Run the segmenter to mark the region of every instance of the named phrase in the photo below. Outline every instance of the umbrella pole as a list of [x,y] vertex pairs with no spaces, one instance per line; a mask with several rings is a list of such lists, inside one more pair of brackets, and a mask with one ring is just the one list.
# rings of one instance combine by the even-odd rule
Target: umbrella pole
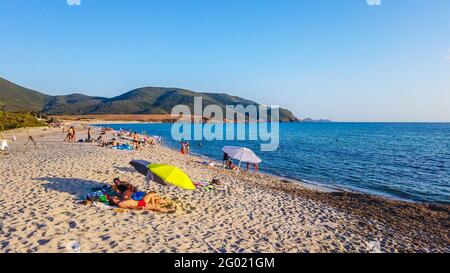
[[237,172],[236,177],[237,178],[238,177],[241,166],[242,161],[243,153],[241,153],[241,157],[240,158]]

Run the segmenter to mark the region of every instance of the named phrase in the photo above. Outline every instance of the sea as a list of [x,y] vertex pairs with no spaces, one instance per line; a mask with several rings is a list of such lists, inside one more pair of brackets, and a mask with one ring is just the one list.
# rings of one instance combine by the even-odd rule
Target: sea
[[[396,199],[419,202],[450,204],[450,123],[333,123],[279,123],[279,147],[274,151],[261,151],[260,144],[269,141],[255,140],[190,140],[191,151],[207,159],[221,161],[223,157],[222,147],[227,146],[242,146],[253,150],[263,161],[260,165],[260,170],[267,173],[316,185],[366,193]],[[179,141],[172,138],[172,123],[134,123],[132,124],[114,124],[102,125],[118,130],[122,129],[134,131],[152,136],[162,136],[165,145],[178,150],[180,146]],[[257,129],[245,124],[248,136],[256,133]]]

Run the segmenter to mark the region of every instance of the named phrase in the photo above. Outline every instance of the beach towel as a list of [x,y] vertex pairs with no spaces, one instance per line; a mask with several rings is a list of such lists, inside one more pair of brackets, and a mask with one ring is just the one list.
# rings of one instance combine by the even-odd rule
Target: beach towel
[[131,151],[134,150],[133,147],[128,144],[123,144],[121,145],[112,147],[112,149],[121,150],[127,151]]

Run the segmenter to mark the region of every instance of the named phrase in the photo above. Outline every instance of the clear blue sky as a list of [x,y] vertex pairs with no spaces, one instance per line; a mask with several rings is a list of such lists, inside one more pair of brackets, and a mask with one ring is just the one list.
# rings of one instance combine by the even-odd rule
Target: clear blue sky
[[160,86],[179,87],[208,92],[223,92],[244,97],[266,104],[277,104],[290,109],[299,117],[328,118],[338,121],[450,121],[450,0],[382,0],[382,6],[369,6],[365,0],[177,0],[81,0],[81,6],[68,6],[65,0],[0,0],[0,76],[27,87],[51,94],[81,93],[111,97],[141,86]]

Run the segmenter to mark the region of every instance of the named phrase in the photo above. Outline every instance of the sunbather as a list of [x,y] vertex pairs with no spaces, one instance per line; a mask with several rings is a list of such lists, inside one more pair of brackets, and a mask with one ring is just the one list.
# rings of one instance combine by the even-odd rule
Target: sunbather
[[151,193],[146,194],[142,200],[138,201],[132,199],[124,200],[118,197],[112,197],[111,200],[114,204],[120,208],[135,210],[140,210],[144,209],[161,212],[165,213],[174,211],[174,209],[170,209],[161,207],[161,205],[166,205],[168,202],[154,192],[149,192]]

